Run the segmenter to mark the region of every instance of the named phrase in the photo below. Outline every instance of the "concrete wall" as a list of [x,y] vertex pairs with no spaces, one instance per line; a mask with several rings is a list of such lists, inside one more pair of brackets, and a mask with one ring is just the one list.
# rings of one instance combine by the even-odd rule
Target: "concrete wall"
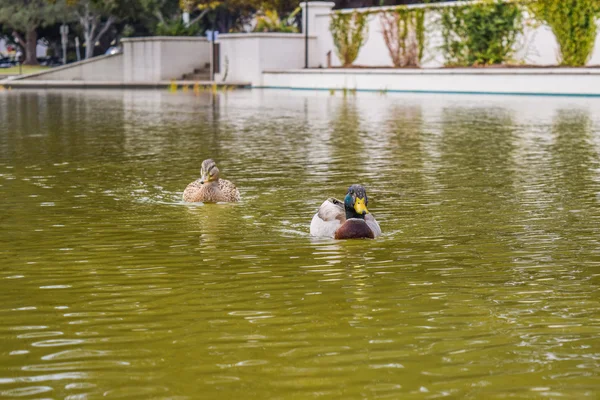
[[[282,33],[247,33],[245,34],[226,34],[220,35],[217,42],[220,46],[220,73],[214,75],[216,81],[251,83],[258,86],[262,85],[262,71],[270,69],[292,69],[305,67],[305,38],[302,34]],[[311,68],[319,66],[317,56],[316,37],[312,36],[309,39],[309,60]]]
[[184,74],[192,72],[195,68],[202,68],[211,61],[210,44],[206,38],[194,37],[148,37],[144,38],[131,38],[122,40],[124,59],[124,82],[149,82],[181,79]]
[[584,69],[556,68],[541,69],[518,68],[514,69],[360,69],[335,69],[283,71],[265,71],[263,79],[263,87],[306,89],[351,89],[377,91],[422,92],[439,93],[484,93],[507,94],[582,95],[600,96],[600,70]]
[[[524,33],[515,46],[515,59],[531,65],[553,65],[557,64],[558,47],[555,37],[549,27],[535,23],[526,14]],[[355,11],[373,13],[368,16],[368,40],[361,49],[357,59],[354,64],[365,66],[389,66],[393,65],[383,38],[379,13],[393,9],[393,7],[371,7],[373,8],[349,9],[340,10],[341,12],[350,13]],[[335,3],[325,2],[309,2],[309,34],[317,36],[317,55],[319,63],[325,65],[327,52],[332,50],[332,66],[341,66],[341,64],[335,53],[332,37],[329,31],[329,25],[331,17],[331,9]],[[444,59],[438,47],[442,44],[441,32],[436,21],[436,13],[432,11],[426,14],[426,36],[427,40],[422,66],[436,68],[444,65]],[[598,35],[595,50],[589,64],[594,65],[600,64],[600,35]],[[469,2],[450,2],[446,3],[436,3],[436,6],[445,5],[449,7]],[[423,5],[414,5],[410,8],[427,7]],[[306,2],[300,5],[305,8]]]
[[116,54],[114,55],[105,55],[55,68],[39,73],[23,76],[22,79],[35,80],[89,81],[123,81],[123,54]]
[[147,38],[123,39],[123,54],[100,56],[35,74],[24,76],[16,79],[55,81],[118,82],[133,83],[142,83],[166,81],[174,79],[181,79],[183,74],[191,72],[196,68],[201,68],[210,62],[210,45],[205,38],[189,37],[149,37]]

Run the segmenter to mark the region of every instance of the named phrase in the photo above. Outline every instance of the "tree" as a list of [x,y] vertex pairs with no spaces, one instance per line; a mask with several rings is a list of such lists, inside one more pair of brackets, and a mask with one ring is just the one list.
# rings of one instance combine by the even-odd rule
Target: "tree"
[[62,1],[49,2],[45,0],[0,0],[0,23],[10,28],[17,44],[25,50],[25,65],[37,65],[36,51],[38,35],[36,30],[40,27],[49,25],[55,23],[64,13],[66,4]]
[[[127,18],[141,12],[141,6],[138,0],[67,0],[81,28],[83,33],[86,50],[85,58],[91,58],[94,54],[94,50],[96,45],[116,22]],[[47,0],[51,2],[57,0]]]
[[75,14],[83,32],[85,45],[85,59],[93,57],[95,45],[117,20],[116,16],[111,14],[115,7],[115,3],[111,1],[80,0],[75,6]]
[[144,12],[140,17],[149,30],[153,33],[160,36],[193,36],[197,34],[201,31],[200,27],[197,23],[201,18],[196,17],[186,25],[183,21],[182,16],[183,11],[179,5],[179,0],[140,0],[141,6]]

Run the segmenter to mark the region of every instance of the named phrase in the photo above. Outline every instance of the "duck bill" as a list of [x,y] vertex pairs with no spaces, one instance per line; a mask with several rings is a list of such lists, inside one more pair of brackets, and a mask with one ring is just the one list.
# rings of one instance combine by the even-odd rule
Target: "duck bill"
[[354,208],[357,214],[362,215],[369,213],[365,203],[365,199],[363,198],[356,198],[354,206]]

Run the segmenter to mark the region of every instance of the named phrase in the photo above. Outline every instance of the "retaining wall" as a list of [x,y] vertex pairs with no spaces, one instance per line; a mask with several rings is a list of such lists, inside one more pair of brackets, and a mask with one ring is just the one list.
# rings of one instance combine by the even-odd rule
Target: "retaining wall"
[[206,38],[196,37],[143,37],[122,39],[124,60],[124,82],[151,82],[175,79],[181,79],[182,75],[191,72],[197,68],[203,68],[206,64],[211,62],[210,44]]
[[263,87],[278,88],[320,90],[333,89],[427,93],[500,94],[545,95],[600,96],[600,69],[582,69],[560,68],[538,69],[525,68],[505,69],[391,69],[341,69],[266,71],[263,75]]
[[100,56],[55,68],[45,71],[16,78],[17,79],[38,80],[48,81],[46,80],[67,81],[123,81],[123,54],[110,55]]
[[[303,34],[285,33],[241,33],[239,34],[226,34],[220,35],[217,42],[220,47],[220,72],[215,75],[215,80],[219,82],[223,81],[246,82],[259,86],[263,84],[262,71],[273,69],[295,69],[305,67],[305,38]],[[317,37],[311,36],[309,40],[311,67],[317,67]]]

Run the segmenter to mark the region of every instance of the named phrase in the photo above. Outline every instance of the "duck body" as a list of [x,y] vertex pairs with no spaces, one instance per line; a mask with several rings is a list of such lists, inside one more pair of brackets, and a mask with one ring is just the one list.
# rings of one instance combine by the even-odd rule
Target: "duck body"
[[220,179],[215,183],[202,183],[201,179],[198,179],[187,186],[183,194],[183,202],[236,202],[240,201],[240,195],[239,191],[231,181]]
[[219,171],[214,161],[209,159],[202,162],[201,174],[201,178],[194,181],[187,185],[183,193],[183,202],[238,202],[241,198],[239,191],[233,183],[227,180],[219,178]]
[[375,233],[372,228],[364,219],[352,218],[347,220],[339,229],[337,229],[334,235],[334,239],[351,239],[366,238],[375,239]]
[[312,217],[310,228],[310,235],[320,237],[328,237],[336,239],[349,239],[368,238],[372,239],[381,235],[381,230],[378,223],[372,214],[368,213],[366,206],[367,200],[366,193],[361,185],[353,185],[349,189],[344,202],[333,198],[328,199],[320,206],[318,212]]

